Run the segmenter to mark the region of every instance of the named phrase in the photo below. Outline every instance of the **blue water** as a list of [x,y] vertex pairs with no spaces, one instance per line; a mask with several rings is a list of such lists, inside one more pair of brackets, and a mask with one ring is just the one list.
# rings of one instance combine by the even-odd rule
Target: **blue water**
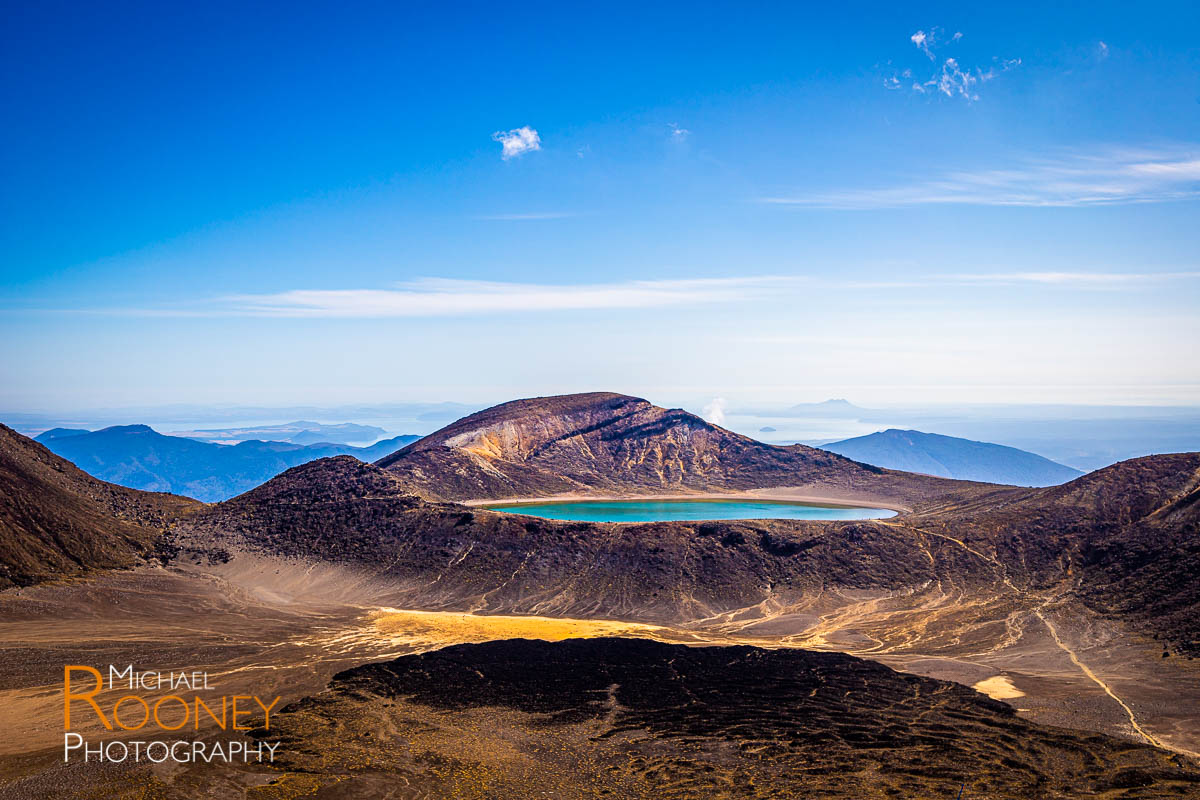
[[642,500],[554,502],[488,505],[489,509],[556,520],[600,522],[698,521],[703,520],[768,519],[843,520],[873,519],[894,516],[896,512],[887,509],[815,505],[775,501],[706,499],[702,500]]

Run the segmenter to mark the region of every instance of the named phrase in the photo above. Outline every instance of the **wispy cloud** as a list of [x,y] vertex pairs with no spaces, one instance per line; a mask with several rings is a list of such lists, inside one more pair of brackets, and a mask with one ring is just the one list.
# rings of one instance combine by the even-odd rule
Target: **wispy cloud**
[[963,37],[962,32],[956,32],[945,42],[941,28],[935,27],[927,31],[921,29],[910,35],[910,40],[930,61],[939,62],[932,74],[924,80],[915,79],[912,67],[883,78],[884,87],[890,90],[898,90],[907,87],[913,92],[921,94],[939,94],[949,97],[960,97],[972,102],[979,99],[977,90],[979,86],[1020,65],[1022,61],[1018,58],[1002,59],[994,56],[986,69],[980,66],[964,66],[960,57],[947,57],[941,60],[934,50],[944,45],[956,45]]
[[1200,271],[1141,273],[1065,272],[1023,272],[980,274],[955,274],[944,276],[947,281],[969,284],[1006,285],[1035,284],[1052,285],[1105,286],[1153,283],[1171,280],[1200,278]]
[[894,186],[759,198],[762,202],[839,209],[867,209],[936,204],[1067,207],[1159,202],[1189,198],[1200,194],[1200,145],[1167,149],[1125,150],[1110,149],[1091,153],[1068,154],[1058,159],[1026,159],[1004,169],[947,172],[935,178]]
[[541,139],[536,129],[526,126],[505,131],[498,131],[492,134],[493,140],[500,142],[502,146],[502,159],[506,160],[523,155],[528,152],[541,150]]
[[669,124],[672,139],[677,141],[685,139],[692,133],[689,129],[683,128],[676,123],[673,122]]
[[933,41],[935,36],[934,32],[927,33],[922,30],[919,30],[911,35],[910,39],[917,48],[927,55],[930,60],[934,60],[935,56],[932,50]]
[[766,275],[741,277],[627,281],[595,284],[540,284],[435,278],[423,278],[380,289],[298,289],[273,293],[237,295],[198,300],[184,306],[149,308],[104,308],[30,309],[42,312],[178,318],[207,317],[328,318],[359,319],[440,317],[490,314],[661,308],[724,304],[731,305],[777,300],[810,301],[820,293],[849,292],[860,298],[873,293],[939,287],[1027,286],[1030,290],[1063,288],[1101,290],[1151,287],[1168,281],[1200,279],[1200,271],[1129,273],[1049,271],[1014,271],[994,273],[919,274],[904,280],[861,278],[831,278],[803,275]]
[[529,284],[428,278],[404,283],[388,289],[296,290],[264,295],[240,295],[224,299],[229,311],[249,316],[374,318],[389,317],[420,317],[500,313],[604,309],[631,309],[735,302],[764,296],[797,279],[774,277],[749,277],[744,278],[643,281],[580,285]]
[[423,317],[503,313],[646,308],[738,303],[824,290],[862,291],[961,285],[1016,285],[1020,284],[1094,286],[1158,282],[1173,279],[1200,278],[1200,272],[1126,273],[1076,272],[1013,272],[997,273],[927,275],[904,282],[826,279],[804,276],[758,276],[720,278],[628,281],[598,284],[536,284],[433,278],[419,279],[383,289],[325,290],[294,290],[272,294],[225,297],[226,313],[275,317]]

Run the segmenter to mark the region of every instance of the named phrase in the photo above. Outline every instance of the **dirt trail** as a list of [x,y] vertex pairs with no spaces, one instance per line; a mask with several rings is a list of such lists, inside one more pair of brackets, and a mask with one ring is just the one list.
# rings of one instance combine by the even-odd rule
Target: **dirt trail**
[[1068,656],[1073,663],[1092,681],[1098,686],[1124,710],[1133,729],[1149,743],[1160,748],[1175,751],[1193,757],[1200,758],[1200,754],[1165,743],[1146,730],[1138,721],[1133,711],[1125,701],[1113,691],[1110,685],[1101,678],[1080,659],[1071,647],[1066,644],[1059,635],[1055,627],[1045,615],[1041,607],[1034,612],[1045,625],[1054,641]]
[[[1166,743],[1145,729],[1128,703],[1115,692],[1112,687],[1092,670],[1064,640],[1043,611],[1050,605],[1061,598],[1061,591],[1051,595],[1039,597],[1032,612],[1046,627],[1053,641],[1068,657],[1073,664],[1091,681],[1095,684],[1123,710],[1133,730],[1146,742],[1156,747],[1181,753],[1188,756],[1200,758],[1200,754]],[[893,528],[909,530],[924,535],[937,537],[954,544],[992,566],[1004,584],[1023,598],[1035,598],[1034,594],[1013,584],[1009,578],[1005,566],[995,558],[971,547],[964,542],[951,536],[885,520],[876,520],[877,524]]]

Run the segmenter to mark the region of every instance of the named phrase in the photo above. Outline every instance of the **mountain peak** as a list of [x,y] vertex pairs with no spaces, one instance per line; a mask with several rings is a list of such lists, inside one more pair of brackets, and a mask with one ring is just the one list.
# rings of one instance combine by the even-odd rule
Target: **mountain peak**
[[779,448],[718,427],[685,410],[660,408],[640,398],[614,393],[596,392],[515,400],[472,414],[377,462],[429,497],[453,500],[474,500],[566,494],[631,494],[716,492],[819,484],[845,492],[888,491],[893,496],[916,497],[934,489],[927,478],[884,476],[882,470],[801,445]]
[[34,437],[35,441],[41,442],[84,435],[91,433],[92,431],[88,429],[80,429],[59,427],[46,430]]
[[397,437],[364,447],[332,443],[301,443],[292,441],[244,440],[232,445],[193,439],[186,436],[161,434],[144,425],[123,425],[84,435],[50,436],[40,440],[52,451],[85,469],[95,476],[133,488],[192,496],[203,501],[220,501],[241,494],[291,467],[320,458],[342,454],[357,456],[364,461],[373,461],[415,440],[415,436]]
[[882,467],[950,478],[1027,486],[1045,486],[1057,484],[1079,477],[1081,472],[1033,453],[1002,445],[913,430],[891,428],[871,434],[822,445],[824,449],[867,463]]
[[809,403],[801,403],[791,406],[792,411],[819,413],[823,412],[827,413],[860,412],[865,410],[840,397],[819,402]]
[[[406,452],[451,447],[478,453],[484,457],[508,460],[519,459],[529,452],[586,427],[608,423],[616,419],[655,407],[643,399],[610,392],[592,392],[564,395],[528,398],[511,401],[469,415],[439,430],[406,448]],[[379,464],[386,467],[391,462],[386,459]]]
[[120,425],[110,426],[96,431],[96,433],[125,434],[158,434],[150,426],[143,424],[130,424],[128,425]]
[[395,476],[380,468],[348,455],[338,455],[308,462],[291,468],[263,484],[227,502],[231,504],[242,502],[260,503],[264,502],[309,504],[377,496],[395,497],[408,495],[406,488]]

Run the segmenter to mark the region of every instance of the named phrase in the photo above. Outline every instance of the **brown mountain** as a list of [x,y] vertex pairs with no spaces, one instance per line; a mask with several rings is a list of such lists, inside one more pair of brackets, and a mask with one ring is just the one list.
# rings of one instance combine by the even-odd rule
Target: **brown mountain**
[[[496,619],[496,638],[507,637],[503,615],[533,615],[531,631],[546,617],[625,621],[676,642],[720,644],[743,643],[838,650],[938,679],[992,687],[1038,723],[1092,729],[1187,754],[1200,752],[1192,710],[1200,698],[1190,657],[1200,656],[1196,495],[1200,453],[1128,461],[1049,490],[986,486],[923,502],[913,511],[886,520],[842,521],[763,520],[621,524],[562,522],[423,500],[392,472],[342,456],[295,468],[249,493],[179,521],[170,533],[182,564],[266,596],[303,594],[338,601],[377,607],[474,612],[476,620]],[[1118,767],[1099,745],[1086,747],[1098,769],[1074,773],[1079,786],[1150,786],[1148,798],[1162,788]],[[456,742],[456,731],[500,727],[521,738],[525,729],[479,711],[452,723],[441,739]],[[320,725],[390,729],[391,722],[360,706]],[[362,635],[389,637],[415,623],[401,620],[398,630],[370,623]],[[294,749],[323,748],[320,730],[304,727],[314,737],[290,743]],[[416,620],[416,627],[446,625],[447,643],[459,634],[435,616]],[[457,746],[431,747],[430,758],[452,757]],[[993,750],[995,758],[1016,764],[1025,757]],[[991,796],[1020,798],[1022,790],[1008,788]],[[1030,780],[1057,777],[1057,767]],[[800,766],[784,759],[781,770]]]
[[[940,481],[908,496],[913,510],[890,519],[838,522],[780,520],[623,524],[558,522],[425,499],[412,493],[411,474],[338,457],[300,466],[235,499],[185,513],[187,501],[123,490],[90,479],[10,432],[6,476],[17,474],[25,487],[4,497],[90,515],[75,527],[54,518],[68,565],[53,564],[30,578],[132,562],[141,547],[177,555],[173,576],[195,575],[236,595],[368,608],[469,611],[496,624],[494,639],[506,636],[502,614],[532,616],[528,630],[539,631],[539,616],[624,621],[642,634],[674,642],[840,650],[934,678],[979,685],[1009,698],[1036,723],[1089,728],[1187,754],[1200,746],[1187,708],[1200,700],[1187,654],[1200,655],[1200,602],[1195,585],[1200,454],[1159,456],[1125,462],[1058,487],[1035,489]],[[1146,788],[1146,797],[1176,779],[1150,770],[1171,767],[1152,758],[1130,761],[1104,743],[1059,741],[1038,754],[1012,748],[1013,730],[984,741],[995,719],[953,734],[979,738],[979,751],[1016,766],[1050,758],[1054,769],[1023,773],[1032,782],[1066,780],[1060,793]],[[346,641],[391,642],[402,652],[414,625],[434,628],[420,642],[455,641],[454,614],[391,618],[367,616]],[[525,723],[471,707],[428,750],[433,760],[458,758],[456,732],[484,726],[518,738],[530,735]],[[752,480],[756,449],[735,439],[724,452],[741,452],[713,472]],[[390,729],[371,702],[327,721],[333,726]],[[301,711],[294,752],[323,752],[321,724]],[[694,732],[686,727],[653,751],[672,753],[661,768],[669,772],[683,763]],[[808,764],[830,777],[840,773],[819,761],[816,748],[798,760],[782,759],[759,777],[776,776]],[[736,721],[704,746],[755,752],[757,739],[742,740]],[[845,734],[855,738],[891,713],[867,704]],[[847,754],[866,769],[908,769],[899,762],[859,752]],[[567,736],[580,759],[596,757],[580,727]],[[904,488],[923,485],[903,473],[868,472]],[[995,796],[1020,796],[1020,790],[994,776]],[[663,428],[664,440],[689,442],[675,421]],[[547,675],[557,656],[543,652],[533,669]],[[665,444],[647,435],[630,440],[657,453]],[[524,433],[505,444],[504,469],[512,460]],[[616,716],[580,722],[596,734]],[[934,781],[908,785],[919,794],[943,787]],[[858,490],[863,472],[840,472]],[[592,435],[575,430],[575,449]],[[555,763],[533,761],[534,773]],[[388,744],[371,745],[389,759]],[[814,469],[809,486],[825,479]],[[745,764],[730,756],[737,775]],[[1068,752],[1089,754],[1072,763]]]
[[[343,455],[293,468],[249,493],[214,506],[176,526],[175,537],[182,548],[223,559],[242,550],[301,559],[312,558],[367,569],[402,593],[393,603],[408,608],[485,608],[489,612],[532,612],[565,616],[603,616],[655,620],[678,620],[758,603],[772,595],[796,598],[825,586],[884,586],[897,589],[935,579],[928,557],[908,533],[872,523],[840,525],[798,521],[773,521],[618,524],[560,522],[422,500],[407,493],[404,483],[390,472]],[[961,566],[964,574],[977,572],[990,581],[990,571],[968,561]],[[948,545],[948,558],[961,561]]]
[[493,499],[575,493],[589,494],[729,491],[773,487],[795,487],[891,498],[903,503],[952,491],[966,484],[886,470],[803,445],[782,447],[765,444],[722,428],[680,409],[663,409],[638,398],[612,393],[589,393],[519,400],[499,405],[466,417],[377,462],[422,496],[450,500]]
[[195,501],[171,495],[135,491],[97,480],[28,438],[0,424],[0,588],[16,585],[27,585],[51,578],[83,573],[89,570],[130,566],[154,546],[171,518],[199,504]]
[[[352,628],[325,631],[333,654],[342,642],[368,642],[390,655],[456,641],[454,614],[396,613],[395,609],[471,611],[471,624],[509,638],[502,614],[522,615],[535,636],[542,616],[625,621],[635,635],[691,644],[761,644],[789,655],[726,646],[682,654],[621,643],[551,646],[520,642],[397,661],[339,676],[328,691],[280,713],[286,766],[302,769],[303,785],[285,781],[279,793],[343,782],[355,797],[407,782],[429,796],[520,796],[544,777],[565,797],[595,787],[616,796],[753,796],[754,787],[860,796],[944,795],[966,782],[979,797],[1187,796],[1194,791],[1196,672],[1180,654],[1200,655],[1200,531],[1197,527],[1200,454],[1157,456],[1125,462],[1050,489],[1032,489],[957,482],[878,470],[804,448],[773,448],[636,399],[604,395],[517,402],[465,419],[382,468],[342,456],[299,466],[240,496],[214,506],[129,490],[94,480],[9,429],[0,429],[0,553],[5,585],[135,563],[142,552],[176,555],[175,570],[157,574],[258,601],[355,610]],[[777,520],[624,524],[556,522],[427,498],[561,490],[548,481],[559,467],[572,469],[571,491],[596,493],[799,486],[898,498],[913,509],[891,519],[847,522]],[[876,663],[797,651],[799,647],[844,651],[926,676],[895,674]],[[942,678],[1009,698],[1024,717]],[[1053,724],[1104,731],[1133,741],[1053,730]],[[537,678],[538,692],[521,682],[521,673]],[[587,775],[585,785],[554,775]]]
[[1200,655],[1200,508],[1200,452],[1143,457],[1122,462],[1056,487],[1000,492],[942,508],[931,508],[903,520],[903,525],[960,539],[963,543],[995,557],[1011,580],[1029,588],[1060,586],[1098,613],[1132,619],[1189,654]]
[[987,487],[930,502],[892,520],[841,522],[779,520],[621,524],[559,522],[423,500],[411,495],[404,477],[344,456],[294,468],[255,490],[207,510],[177,527],[179,542],[197,552],[234,553],[242,549],[367,567],[399,588],[407,607],[446,608],[677,622],[764,604],[782,608],[849,591],[882,590],[915,607],[927,595],[950,603],[945,587],[996,597],[997,607],[985,613],[1033,613],[1053,602],[1071,600],[1165,638],[1180,652],[1200,653],[1200,548],[1196,504],[1200,453],[1138,458],[1050,489]]

